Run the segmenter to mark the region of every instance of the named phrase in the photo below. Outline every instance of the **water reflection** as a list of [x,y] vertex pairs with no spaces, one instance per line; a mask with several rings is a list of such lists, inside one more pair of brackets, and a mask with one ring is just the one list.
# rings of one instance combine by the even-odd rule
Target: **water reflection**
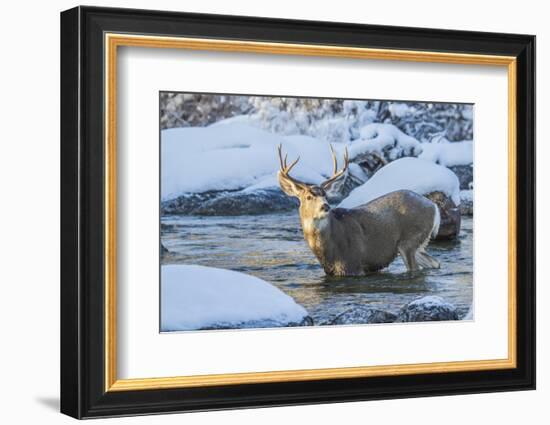
[[304,241],[299,222],[297,212],[256,216],[218,217],[171,216],[162,218],[161,235],[163,243],[172,253],[163,260],[164,264],[197,264],[234,270],[253,275],[272,283],[291,296],[308,310],[316,324],[326,323],[339,314],[357,305],[368,305],[395,313],[405,304],[420,296],[437,295],[458,306],[459,314],[465,314],[472,302],[473,283],[472,268],[472,249],[473,223],[471,218],[463,217],[460,238],[455,241],[432,242],[428,248],[429,253],[441,262],[441,269],[408,273],[402,261],[399,257],[384,271],[361,277],[345,278],[327,277]]

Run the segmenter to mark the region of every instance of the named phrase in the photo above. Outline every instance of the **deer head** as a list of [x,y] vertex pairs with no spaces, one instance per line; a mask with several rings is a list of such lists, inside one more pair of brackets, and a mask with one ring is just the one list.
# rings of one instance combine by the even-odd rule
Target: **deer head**
[[307,218],[318,219],[324,218],[330,209],[327,199],[327,193],[339,190],[346,178],[349,162],[348,152],[346,147],[344,155],[344,167],[338,171],[338,162],[332,144],[330,146],[333,162],[333,173],[331,177],[319,185],[311,185],[300,181],[290,176],[290,172],[294,166],[298,163],[300,157],[287,166],[287,155],[282,155],[282,146],[279,145],[278,150],[280,165],[280,169],[278,173],[278,178],[281,188],[287,195],[297,197],[300,202],[300,215]]

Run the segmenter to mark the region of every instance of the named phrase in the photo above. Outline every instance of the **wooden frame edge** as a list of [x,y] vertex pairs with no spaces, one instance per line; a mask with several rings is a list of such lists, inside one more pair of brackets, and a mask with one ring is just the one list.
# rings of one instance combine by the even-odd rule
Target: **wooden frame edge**
[[[404,375],[420,373],[436,373],[512,369],[517,367],[517,175],[517,133],[516,128],[517,106],[517,59],[513,56],[506,56],[386,49],[378,49],[321,45],[244,41],[104,33],[105,59],[105,141],[105,274],[105,350],[104,391],[109,392],[198,387],[261,383]],[[117,379],[116,362],[116,222],[116,68],[117,48],[121,46],[167,48],[220,51],[334,57],[361,59],[481,65],[507,66],[508,75],[508,221],[508,359],[372,366],[206,375],[182,376],[159,378]]]
[[329,379],[336,379],[410,375],[420,373],[440,373],[491,370],[508,369],[515,367],[515,361],[511,359],[501,360],[444,362],[436,363],[406,364],[402,365],[353,367],[280,371],[186,376],[166,377],[162,378],[124,379],[115,380],[107,391],[115,392],[119,391],[181,388],[247,384],[253,384],[275,382],[310,381]]

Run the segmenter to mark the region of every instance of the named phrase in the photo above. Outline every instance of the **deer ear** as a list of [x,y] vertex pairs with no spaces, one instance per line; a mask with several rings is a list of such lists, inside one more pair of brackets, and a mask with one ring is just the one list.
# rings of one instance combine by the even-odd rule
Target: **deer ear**
[[348,174],[344,173],[335,179],[330,179],[322,183],[321,186],[325,191],[329,197],[336,197],[340,195],[346,180],[347,175]]
[[287,178],[279,171],[278,174],[278,178],[280,186],[284,193],[290,196],[298,197],[303,192],[304,188],[298,183],[292,180]]
[[347,146],[345,147],[344,154],[344,165],[342,169],[338,172],[338,163],[335,151],[331,145],[329,145],[331,151],[333,162],[333,173],[331,177],[321,184],[321,186],[325,191],[329,197],[334,197],[338,196],[342,189],[346,180],[348,174],[349,162],[349,156]]

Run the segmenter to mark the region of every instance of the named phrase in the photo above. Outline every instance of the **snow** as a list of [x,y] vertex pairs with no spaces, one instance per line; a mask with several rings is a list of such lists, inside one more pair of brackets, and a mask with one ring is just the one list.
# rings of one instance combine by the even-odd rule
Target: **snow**
[[[237,191],[252,192],[256,190],[279,188],[276,174],[279,168],[277,147],[280,143],[290,162],[300,155],[300,160],[292,171],[293,177],[310,184],[319,184],[332,174],[332,162],[328,141],[304,135],[280,135],[262,129],[250,124],[249,119],[237,116],[206,127],[188,127],[163,130],[161,134],[161,199],[165,201],[189,194],[213,191]],[[341,165],[344,148],[348,145],[351,159],[365,152],[385,153],[392,161],[375,174],[369,181],[353,191],[340,206],[358,205],[393,190],[408,189],[424,194],[436,190],[440,190],[452,197],[457,206],[460,200],[456,175],[436,163],[447,166],[472,162],[472,142],[422,144],[393,125],[372,123],[361,127],[360,138],[350,143],[337,143],[333,144]],[[365,174],[357,164],[352,163],[349,170],[362,181],[366,180]],[[394,159],[404,157],[420,155],[421,159],[411,158]]]
[[422,159],[407,157],[391,162],[383,167],[366,182],[352,191],[337,207],[352,208],[361,205],[386,194],[398,190],[411,190],[423,195],[435,191],[440,191],[451,197],[454,203],[458,206],[460,202],[459,180],[455,174],[447,168]]
[[388,109],[392,117],[402,118],[403,117],[414,114],[415,110],[415,108],[410,106],[406,103],[390,103]]
[[308,315],[307,311],[290,297],[269,283],[255,277],[234,271],[195,265],[164,265],[161,269],[161,331],[180,331],[213,328],[264,327],[274,327],[300,323]]
[[462,201],[469,202],[473,202],[473,190],[461,190],[460,193],[460,197]]
[[389,151],[388,160],[394,160],[403,156],[418,156],[422,151],[422,144],[414,138],[404,133],[397,127],[391,124],[371,123],[361,128],[360,133],[360,139],[352,142],[350,150],[350,160],[365,152],[375,152],[380,154]]
[[[309,136],[296,135],[292,136],[281,136],[252,126],[232,118],[207,127],[189,127],[164,130],[161,134],[162,149],[161,154],[161,200],[169,200],[188,193],[197,193],[218,190],[238,190],[253,186],[264,188],[279,186],[275,178],[279,165],[277,147],[280,143],[291,162],[300,155],[300,161],[291,172],[293,176],[305,182],[319,184],[332,174],[332,165],[329,144]],[[342,159],[344,144],[335,144],[334,148]]]
[[455,309],[453,305],[447,302],[442,298],[438,296],[429,295],[431,296],[425,296],[414,300],[408,304],[408,307],[418,306],[418,307],[422,306],[426,308],[443,307],[451,309]]
[[439,143],[422,143],[422,152],[419,157],[419,158],[428,160],[447,167],[462,165],[469,165],[473,163],[473,141],[451,142],[444,139]]

